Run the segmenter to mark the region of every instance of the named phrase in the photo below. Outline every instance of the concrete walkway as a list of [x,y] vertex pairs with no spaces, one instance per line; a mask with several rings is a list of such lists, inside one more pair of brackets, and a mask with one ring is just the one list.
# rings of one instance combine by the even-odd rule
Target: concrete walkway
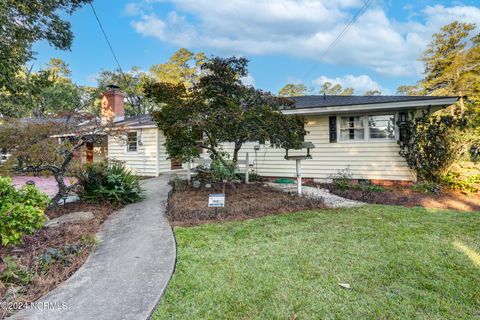
[[91,320],[147,319],[153,310],[164,292],[174,270],[176,254],[175,240],[169,224],[164,214],[169,186],[169,176],[162,176],[142,181],[142,185],[146,192],[146,199],[139,203],[128,205],[111,216],[105,223],[100,234],[101,242],[84,264],[71,278],[42,298],[37,302],[51,304],[42,310],[23,310],[10,319]]

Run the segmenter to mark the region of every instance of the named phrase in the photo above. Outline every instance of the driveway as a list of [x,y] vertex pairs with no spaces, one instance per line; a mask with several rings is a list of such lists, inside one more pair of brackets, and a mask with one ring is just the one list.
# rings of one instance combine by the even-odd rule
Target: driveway
[[[57,194],[58,190],[57,184],[53,176],[49,177],[44,177],[22,176],[13,176],[12,178],[13,184],[17,189],[24,185],[29,181],[33,181],[38,188],[42,191],[46,193],[49,197],[53,197]],[[71,184],[70,178],[65,178],[65,182],[67,186]]]
[[175,241],[172,230],[164,214],[169,190],[170,175],[141,181],[143,187],[146,191],[146,197],[143,201],[126,206],[111,216],[105,223],[100,234],[100,243],[81,268],[65,282],[37,301],[49,308],[24,310],[14,315],[11,319],[74,320],[116,320],[120,319],[137,320],[144,320],[148,318],[163,294],[174,270],[176,255]]

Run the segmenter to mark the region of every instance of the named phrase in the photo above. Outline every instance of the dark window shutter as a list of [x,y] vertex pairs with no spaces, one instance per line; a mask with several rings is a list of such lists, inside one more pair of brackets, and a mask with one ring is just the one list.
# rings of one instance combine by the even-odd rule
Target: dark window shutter
[[329,131],[330,143],[336,143],[337,141],[337,120],[336,116],[330,116],[329,119]]
[[397,124],[398,122],[399,128],[399,141],[403,142],[405,138],[405,132],[406,128],[405,128],[407,120],[407,113],[405,112],[399,112],[399,118]]

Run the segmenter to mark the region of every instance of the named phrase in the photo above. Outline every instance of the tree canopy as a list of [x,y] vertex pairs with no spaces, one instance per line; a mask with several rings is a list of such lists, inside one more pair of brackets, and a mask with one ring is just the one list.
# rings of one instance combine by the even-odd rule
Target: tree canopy
[[32,49],[32,44],[37,41],[42,40],[46,40],[52,46],[57,49],[66,50],[70,49],[73,38],[73,34],[70,29],[70,23],[62,19],[61,13],[71,14],[77,9],[83,5],[91,2],[91,0],[2,0],[0,6],[0,90],[15,90],[15,79],[17,74],[24,66],[27,62],[33,58],[35,53]]
[[281,108],[290,106],[292,102],[286,98],[276,97],[269,93],[242,84],[241,79],[248,73],[247,68],[248,61],[244,58],[221,58],[217,57],[208,60],[201,66],[202,74],[197,82],[189,90],[182,84],[176,84],[161,82],[151,82],[145,86],[146,96],[161,105],[161,110],[153,113],[153,117],[159,127],[165,134],[167,151],[171,157],[189,161],[200,155],[200,148],[204,148],[209,151],[213,158],[224,161],[224,155],[220,147],[222,143],[232,143],[234,147],[232,158],[234,165],[237,161],[239,150],[246,141],[259,141],[268,140],[272,146],[293,148],[301,146],[301,140],[305,133],[303,118],[298,116],[286,116],[282,114]]
[[15,78],[16,86],[15,90],[0,90],[0,115],[5,116],[18,118],[23,117],[37,117],[54,116],[79,111],[84,108],[84,104],[82,88],[74,84],[70,77],[71,73],[67,64],[60,59],[53,58],[44,68],[36,72],[31,69],[24,69],[16,74]]
[[353,95],[354,93],[354,89],[349,87],[345,88],[344,88],[339,84],[337,84],[333,85],[330,81],[329,83],[328,81],[323,83],[319,92],[320,94],[331,95],[340,95],[344,96]]
[[304,84],[296,84],[288,83],[283,87],[279,90],[278,95],[284,97],[289,97],[300,96],[305,95],[311,92],[311,89],[307,88]]
[[439,33],[435,33],[432,40],[420,59],[424,65],[424,78],[417,83],[413,85],[400,86],[397,90],[398,93],[412,95],[433,95],[437,96],[448,95],[456,95],[461,97],[458,104],[453,106],[451,111],[455,114],[457,107],[462,115],[466,111],[473,115],[479,113],[480,91],[480,35],[471,35],[472,31],[476,28],[476,24],[464,23],[455,21],[442,27]]

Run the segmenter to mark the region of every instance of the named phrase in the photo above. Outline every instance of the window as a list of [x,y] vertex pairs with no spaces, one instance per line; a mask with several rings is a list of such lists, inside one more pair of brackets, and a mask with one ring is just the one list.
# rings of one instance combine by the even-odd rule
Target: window
[[[365,115],[345,116],[339,116],[338,119],[339,125],[338,125],[340,141],[364,141],[385,140],[396,139],[395,114],[363,114]],[[333,122],[330,118],[330,125],[331,127]],[[331,134],[330,141],[332,141],[332,131]]]
[[137,132],[135,131],[131,132],[128,132],[127,135],[127,152],[136,152],[138,147]]
[[369,135],[369,139],[395,139],[395,119],[394,115],[368,115]]
[[364,116],[342,116],[340,120],[340,138],[342,141],[357,140],[364,140],[365,136],[364,123]]

